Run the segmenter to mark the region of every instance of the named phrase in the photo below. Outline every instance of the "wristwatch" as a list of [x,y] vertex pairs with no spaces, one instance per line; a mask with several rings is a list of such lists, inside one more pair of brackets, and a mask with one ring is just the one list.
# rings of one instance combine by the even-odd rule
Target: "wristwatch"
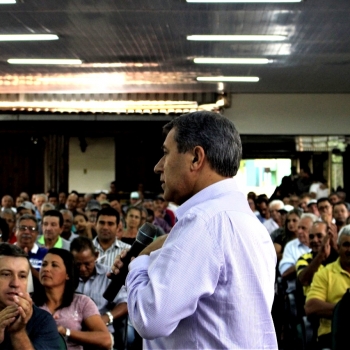
[[110,311],[107,311],[106,314],[108,316],[109,320],[110,321],[106,323],[106,326],[108,326],[112,324],[113,324],[113,320],[114,320],[113,316]]
[[70,338],[71,333],[70,329],[66,328],[65,336],[66,340],[69,336]]

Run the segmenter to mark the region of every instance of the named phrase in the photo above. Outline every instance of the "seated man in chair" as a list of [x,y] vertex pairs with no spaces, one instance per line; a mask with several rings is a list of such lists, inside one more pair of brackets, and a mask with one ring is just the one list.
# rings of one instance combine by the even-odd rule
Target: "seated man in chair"
[[319,271],[315,273],[311,287],[307,295],[305,307],[305,312],[307,316],[313,315],[320,318],[320,325],[318,331],[318,343],[320,349],[332,347],[331,324],[331,320],[333,315],[333,311],[336,304],[342,297],[350,286],[350,225],[348,225],[343,227],[339,233],[338,242],[338,246],[339,258],[334,262],[329,264]]

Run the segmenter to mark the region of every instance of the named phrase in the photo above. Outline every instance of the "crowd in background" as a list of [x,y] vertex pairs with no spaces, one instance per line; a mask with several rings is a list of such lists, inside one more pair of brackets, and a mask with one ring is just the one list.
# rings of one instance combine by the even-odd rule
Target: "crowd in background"
[[[15,245],[24,250],[28,255],[31,266],[31,275],[28,289],[36,305],[52,314],[56,322],[59,332],[65,339],[69,349],[85,349],[101,347],[107,349],[142,349],[142,340],[127,319],[127,302],[125,286],[120,291],[111,303],[102,297],[110,281],[107,276],[116,257],[123,249],[129,249],[135,240],[139,229],[146,221],[158,227],[156,235],[162,235],[169,232],[175,223],[174,205],[165,201],[162,194],[145,196],[142,191],[132,191],[126,200],[121,200],[115,189],[115,182],[111,182],[109,192],[89,193],[81,194],[75,191],[69,193],[61,192],[36,193],[31,196],[24,192],[20,193],[14,200],[11,195],[5,194],[1,200],[0,225],[0,241]],[[66,271],[67,279],[57,274],[57,270]]]
[[[168,233],[174,225],[176,206],[165,201],[162,194],[147,196],[140,190],[131,192],[127,200],[121,200],[116,190],[116,182],[111,182],[109,192],[89,193],[81,194],[75,191],[58,193],[52,192],[29,195],[23,191],[14,199],[8,193],[1,198],[0,241],[17,245],[28,253],[31,266],[31,285],[29,289],[36,304],[53,315],[60,333],[65,336],[69,349],[84,349],[104,344],[104,348],[133,349],[142,348],[141,339],[127,320],[126,291],[122,288],[112,304],[108,304],[102,295],[109,282],[107,275],[116,256],[124,249],[128,249],[134,242],[140,227],[147,221],[159,227],[159,235]],[[298,339],[297,332],[290,329],[290,297],[296,297],[295,311],[299,321],[307,317],[315,334],[309,349],[320,349],[330,347],[331,323],[334,308],[350,286],[350,207],[343,190],[330,192],[324,179],[313,179],[308,168],[303,168],[298,175],[293,168],[291,175],[285,177],[270,198],[263,194],[248,193],[247,198],[251,209],[270,234],[277,255],[276,276],[276,294],[272,313],[280,349],[294,348]],[[73,284],[67,287],[67,280],[63,279],[52,287],[48,281],[57,259]],[[81,310],[81,317],[74,323],[64,321],[66,307],[69,312]],[[70,296],[62,297],[66,288],[70,290]],[[56,300],[52,295],[62,295]],[[329,293],[330,287],[336,290]]]
[[[345,192],[340,188],[335,191],[330,191],[325,180],[314,178],[306,166],[298,175],[293,168],[291,175],[284,177],[281,183],[270,197],[263,194],[248,193],[247,199],[252,210],[269,232],[276,251],[277,258],[276,273],[276,293],[272,313],[280,349],[333,349],[334,337],[332,341],[332,325],[335,307],[342,299],[350,285],[350,206],[347,200]],[[307,338],[309,328],[311,336]]]

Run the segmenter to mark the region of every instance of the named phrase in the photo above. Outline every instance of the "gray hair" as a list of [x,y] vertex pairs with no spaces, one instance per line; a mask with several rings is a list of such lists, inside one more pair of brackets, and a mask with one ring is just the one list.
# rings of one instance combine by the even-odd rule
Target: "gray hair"
[[277,206],[278,204],[279,208],[276,210],[281,210],[284,206],[284,204],[282,200],[275,199],[277,200],[272,200],[269,204],[269,209],[273,207],[273,206]]
[[301,215],[301,219],[306,218],[310,218],[312,221],[312,223],[316,223],[319,219],[315,214],[311,213],[304,213]]
[[343,226],[339,232],[338,234],[338,238],[337,242],[339,246],[340,242],[341,236],[350,236],[350,224]]
[[8,208],[4,208],[0,213],[1,218],[3,215],[4,214],[11,214],[14,220],[15,220],[16,216],[15,212],[12,209]]
[[170,130],[175,129],[174,138],[177,144],[178,153],[185,153],[191,151],[198,145],[203,148],[208,161],[212,169],[222,176],[227,177],[231,177],[235,176],[238,170],[242,154],[242,148],[240,136],[233,123],[228,119],[220,114],[206,111],[199,111],[178,116],[173,119],[163,127],[164,134],[168,134]]
[[45,210],[43,209],[54,210],[55,208],[55,207],[52,203],[46,202],[47,203],[43,203],[41,206],[41,211]]
[[73,221],[74,217],[72,212],[70,210],[66,209],[62,209],[59,211],[63,214],[68,214],[70,216],[72,221]]
[[33,220],[31,221],[35,222],[36,228],[38,224],[38,222],[37,218],[33,215],[29,214],[24,214],[17,219],[17,224],[16,222],[17,227],[19,226],[21,221],[26,220]]
[[47,202],[48,200],[48,196],[46,194],[42,193],[38,194],[35,195],[37,199],[39,197],[44,198],[44,201]]

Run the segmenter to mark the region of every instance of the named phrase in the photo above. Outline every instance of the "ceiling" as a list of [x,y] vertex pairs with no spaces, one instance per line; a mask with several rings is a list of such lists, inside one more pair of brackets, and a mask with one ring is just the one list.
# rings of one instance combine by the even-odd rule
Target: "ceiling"
[[[124,94],[129,99],[137,99],[138,94],[142,94],[142,99],[156,100],[170,93],[174,100],[184,98],[183,93],[319,93],[350,93],[350,0],[307,0],[301,3],[279,4],[208,4],[188,3],[184,0],[19,0],[16,4],[0,6],[0,34],[57,34],[60,40],[33,42],[0,42],[0,94],[7,94],[7,100],[15,99],[12,94],[39,94],[36,99],[40,101],[40,94],[98,94],[104,100],[103,94]],[[222,42],[188,41],[186,36],[200,34],[255,34],[288,35],[283,42]],[[197,65],[192,62],[194,57],[255,58],[267,58],[273,61],[265,65],[211,65],[207,64]],[[84,63],[80,66],[12,65],[6,62],[11,58],[64,58],[81,59]],[[205,83],[196,81],[197,76],[255,76],[261,79],[256,83]],[[123,67],[103,67],[108,63],[117,63]]]

